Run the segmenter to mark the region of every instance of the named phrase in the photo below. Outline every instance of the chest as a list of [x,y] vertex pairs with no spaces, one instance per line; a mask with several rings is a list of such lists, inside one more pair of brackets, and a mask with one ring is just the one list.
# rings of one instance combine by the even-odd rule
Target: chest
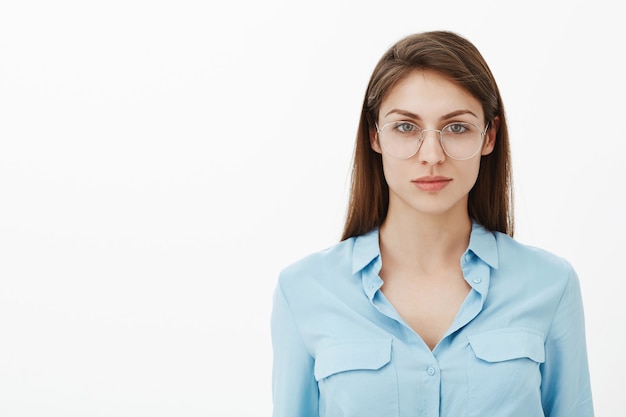
[[399,279],[387,279],[382,288],[382,292],[408,326],[420,336],[428,347],[432,350],[448,331],[467,295],[471,288],[461,276],[440,280],[433,280],[418,282],[409,282]]

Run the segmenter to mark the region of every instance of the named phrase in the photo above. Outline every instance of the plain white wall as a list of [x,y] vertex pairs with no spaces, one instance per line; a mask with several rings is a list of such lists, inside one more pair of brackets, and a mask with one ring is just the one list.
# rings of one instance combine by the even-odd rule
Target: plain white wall
[[427,29],[450,29],[467,36],[483,53],[498,80],[508,113],[514,160],[518,240],[545,248],[571,260],[580,275],[586,309],[591,370],[597,416],[623,415],[620,377],[626,372],[623,295],[625,274],[618,259],[626,247],[624,142],[625,84],[622,40],[626,35],[621,14],[611,0],[503,3],[496,1],[264,1],[224,2],[186,1],[25,1],[0,2],[0,413],[3,417],[40,416],[270,416],[271,349],[269,331],[271,296],[279,270],[297,258],[337,242],[342,226],[353,140],[366,83],[379,56],[400,37]]

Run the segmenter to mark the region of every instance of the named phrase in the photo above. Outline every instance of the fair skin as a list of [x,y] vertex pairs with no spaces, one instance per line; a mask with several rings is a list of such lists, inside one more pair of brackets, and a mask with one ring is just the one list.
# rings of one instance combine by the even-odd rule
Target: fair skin
[[[404,320],[422,339],[432,351],[446,333],[471,288],[464,278],[460,266],[460,258],[468,246],[471,229],[471,221],[467,209],[468,195],[477,178],[481,156],[491,153],[494,147],[497,127],[489,127],[481,151],[468,160],[455,160],[447,156],[441,147],[437,132],[426,132],[419,151],[409,159],[394,159],[382,150],[375,129],[370,134],[371,148],[382,155],[384,174],[389,187],[389,204],[387,216],[380,228],[380,246],[383,263],[380,275],[384,282],[382,291]],[[452,122],[467,122],[485,128],[484,115],[479,101],[452,81],[433,71],[413,71],[387,94],[380,107],[378,122],[379,126],[395,121],[409,121],[424,129],[440,129]],[[497,118],[492,125],[497,126]]]

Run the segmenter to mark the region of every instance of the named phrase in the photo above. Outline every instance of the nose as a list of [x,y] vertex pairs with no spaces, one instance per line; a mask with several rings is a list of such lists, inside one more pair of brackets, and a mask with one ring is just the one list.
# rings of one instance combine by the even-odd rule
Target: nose
[[443,163],[445,159],[445,153],[441,145],[440,137],[440,133],[438,130],[430,129],[426,129],[422,131],[422,140],[417,153],[418,159],[422,164],[434,165]]

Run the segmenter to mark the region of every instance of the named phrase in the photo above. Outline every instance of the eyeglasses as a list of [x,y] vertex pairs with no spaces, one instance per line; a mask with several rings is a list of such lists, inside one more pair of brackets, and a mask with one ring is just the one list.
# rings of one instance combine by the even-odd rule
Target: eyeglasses
[[483,144],[483,139],[489,126],[489,122],[483,131],[473,124],[465,122],[456,122],[448,124],[440,130],[432,129],[423,129],[413,123],[405,121],[396,121],[385,124],[380,128],[376,125],[381,147],[389,155],[398,159],[409,159],[417,153],[423,141],[424,133],[428,131],[438,132],[441,146],[447,156],[456,160],[466,160],[471,158],[479,152]]

